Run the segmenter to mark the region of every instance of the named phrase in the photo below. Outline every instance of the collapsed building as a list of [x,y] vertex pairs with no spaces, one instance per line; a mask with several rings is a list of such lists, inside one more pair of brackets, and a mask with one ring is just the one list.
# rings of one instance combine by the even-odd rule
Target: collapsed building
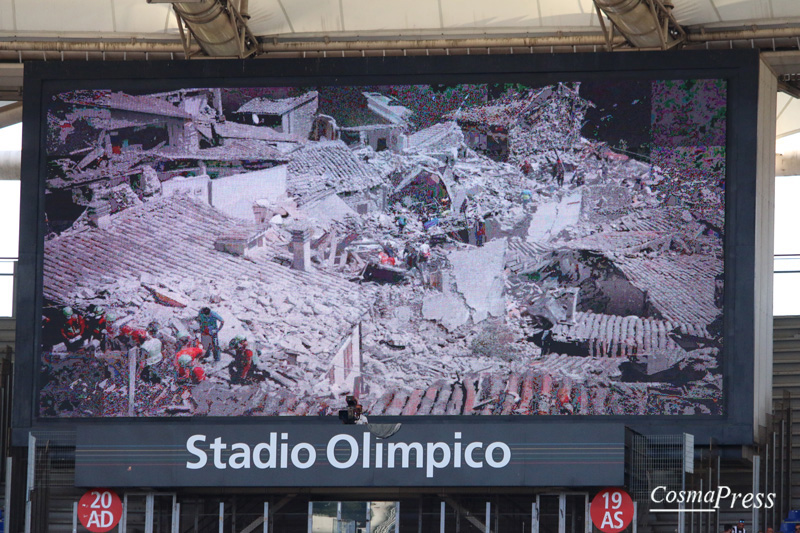
[[[464,133],[467,144],[472,148],[498,161],[512,161],[520,163],[544,152],[569,150],[579,140],[586,109],[593,104],[579,96],[579,83],[572,86],[562,83],[530,91],[523,95],[509,94],[487,104],[455,111],[448,116],[456,121]],[[552,135],[555,130],[558,134]]]
[[122,92],[102,91],[78,91],[61,95],[61,101],[72,108],[57,125],[58,140],[50,139],[61,145],[66,152],[83,149],[82,144],[87,142],[83,134],[88,129],[97,134],[102,144],[93,148],[86,156],[94,158],[100,155],[120,154],[125,151],[145,150],[158,146],[165,146],[176,149],[190,150],[199,148],[199,133],[193,119],[202,113],[210,117],[214,115],[214,110],[196,108],[194,114],[161,98],[147,95],[130,95]]
[[291,160],[288,166],[287,186],[290,193],[299,199],[328,190],[333,191],[359,212],[383,208],[384,186],[384,175],[379,169],[361,160],[341,141],[322,141],[307,144],[290,154]]
[[405,148],[408,141],[409,118],[413,115],[413,111],[403,105],[391,96],[369,91],[348,92],[345,88],[341,99],[337,100],[334,105],[328,105],[325,110],[326,114],[319,114],[315,122],[311,138],[315,140],[341,140],[349,146],[367,146],[378,153],[385,150],[401,151]]
[[[212,306],[226,321],[219,338],[223,347],[236,335],[246,335],[261,352],[257,365],[264,373],[264,381],[229,393],[222,367],[209,372],[209,380],[194,387],[201,389],[193,397],[192,414],[236,414],[272,412],[268,404],[280,402],[274,394],[279,389],[298,397],[328,397],[331,391],[352,392],[357,386],[360,369],[360,323],[368,307],[362,291],[355,291],[351,283],[328,274],[285,267],[271,261],[257,261],[259,249],[267,246],[262,230],[229,217],[211,207],[187,197],[172,197],[150,201],[113,216],[104,229],[90,226],[67,232],[47,242],[44,297],[54,305],[85,309],[91,304],[103,306],[114,319],[110,327],[118,329],[125,325],[143,327],[153,323],[174,337],[177,331],[192,331],[192,322],[201,307]],[[90,383],[90,376],[80,376],[82,365],[91,360],[127,358],[126,353],[68,353],[56,346],[47,348],[53,379],[41,393],[54,399],[46,404],[59,406],[70,391],[69,383],[76,378],[105,393],[100,403],[70,401],[70,405],[83,415],[124,415],[118,395],[127,385],[118,375],[116,382],[104,372],[102,381]],[[175,398],[182,390],[166,379],[167,394],[156,404],[136,404],[140,415],[160,415],[184,402]],[[203,402],[207,394],[248,398],[247,404],[234,401]]]
[[255,98],[243,104],[232,115],[233,119],[238,122],[271,128],[278,132],[297,136],[303,138],[308,138],[318,106],[318,92],[310,91],[300,96],[280,99],[262,98]]
[[[229,388],[224,366],[209,368],[209,379],[188,391],[169,385],[136,408],[143,414],[330,414],[343,405],[342,394],[357,394],[367,414],[578,414],[721,413],[721,386],[719,375],[723,212],[721,185],[711,174],[695,173],[690,184],[655,165],[629,159],[579,135],[588,102],[579,96],[579,86],[558,84],[443,114],[440,122],[409,132],[412,109],[381,93],[358,93],[367,103],[355,115],[319,113],[314,92],[288,100],[253,100],[236,110],[247,124],[222,121],[212,106],[174,118],[197,122],[197,130],[215,146],[190,151],[161,147],[146,151],[134,162],[112,157],[95,175],[118,188],[114,205],[103,195],[67,230],[47,241],[45,296],[53,306],[103,305],[121,321],[176,330],[189,327],[199,308],[210,304],[226,318],[221,343],[241,332],[260,349],[258,380]],[[56,411],[76,416],[123,412],[125,383],[102,368],[109,355],[48,348],[47,417]],[[77,377],[61,369],[98,367],[96,378],[83,378],[83,387],[109,398],[80,405],[67,381]],[[556,157],[563,164],[560,181],[549,171]],[[54,189],[73,183],[60,174],[50,182]]]

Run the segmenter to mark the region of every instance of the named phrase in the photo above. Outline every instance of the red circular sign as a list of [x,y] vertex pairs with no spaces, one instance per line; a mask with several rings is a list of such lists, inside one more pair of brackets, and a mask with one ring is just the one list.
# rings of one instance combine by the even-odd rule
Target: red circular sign
[[606,488],[599,492],[593,499],[590,508],[590,513],[593,524],[600,530],[606,533],[617,533],[623,530],[630,524],[633,519],[634,513],[634,507],[633,502],[629,494],[624,490],[616,488]]
[[113,491],[106,489],[95,489],[85,493],[78,502],[78,517],[82,525],[90,531],[94,533],[102,533],[107,532],[114,528],[120,520],[122,515],[122,503],[118,495]]

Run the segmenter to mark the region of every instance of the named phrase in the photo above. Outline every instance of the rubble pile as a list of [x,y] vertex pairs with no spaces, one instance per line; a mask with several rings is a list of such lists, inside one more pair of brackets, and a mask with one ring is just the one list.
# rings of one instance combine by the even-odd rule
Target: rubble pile
[[[69,220],[54,202],[45,207],[55,229],[45,245],[41,416],[209,416],[332,415],[344,405],[344,395],[356,394],[368,415],[560,415],[721,413],[721,290],[724,196],[717,158],[709,157],[710,172],[677,173],[682,155],[673,157],[668,168],[636,160],[579,135],[590,102],[581,97],[579,84],[509,92],[483,105],[442,112],[438,122],[412,132],[413,108],[372,106],[349,114],[365,121],[342,128],[316,105],[322,90],[284,98],[262,98],[225,110],[220,88],[150,95],[64,93],[48,114],[48,123],[61,132],[50,136],[48,186],[52,193],[69,191],[86,212]],[[363,93],[369,102],[382,101],[380,93]]]

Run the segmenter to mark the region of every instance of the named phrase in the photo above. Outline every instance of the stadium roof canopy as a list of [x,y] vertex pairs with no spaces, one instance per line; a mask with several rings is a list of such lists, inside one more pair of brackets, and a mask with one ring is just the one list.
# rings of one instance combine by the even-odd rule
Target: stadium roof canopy
[[[561,45],[580,51],[602,48],[606,40],[597,8],[604,10],[604,25],[610,30],[611,20],[622,21],[617,27],[642,34],[648,30],[645,11],[668,23],[670,32],[682,38],[679,47],[708,47],[752,46],[764,49],[782,49],[800,48],[800,2],[794,0],[505,0],[497,2],[475,0],[193,0],[177,3],[153,0],[0,0],[0,59],[25,59],[29,52],[43,57],[47,52],[142,53],[182,53],[180,30],[175,13],[179,11],[190,29],[202,26],[213,31],[215,18],[231,18],[230,13],[240,14],[249,32],[258,42],[258,53],[339,51],[343,50],[428,49],[496,48],[503,47],[547,49]],[[624,46],[617,36],[616,45]]]
[[[0,99],[19,100],[22,77],[21,64],[27,61],[179,59],[208,56],[223,57],[332,57],[336,56],[603,52],[642,49],[672,50],[685,49],[759,48],[781,78],[781,88],[789,94],[800,96],[800,13],[800,0],[506,0],[490,2],[485,0],[189,0],[178,3],[155,0],[0,0]],[[800,130],[800,120],[789,121],[795,101],[787,96],[777,104],[786,124],[783,133]]]

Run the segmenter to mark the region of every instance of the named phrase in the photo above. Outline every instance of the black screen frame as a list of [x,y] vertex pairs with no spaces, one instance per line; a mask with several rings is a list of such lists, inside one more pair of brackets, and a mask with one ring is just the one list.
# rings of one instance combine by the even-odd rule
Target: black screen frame
[[[723,358],[724,415],[637,416],[600,415],[557,416],[490,416],[493,422],[508,423],[511,431],[515,424],[543,424],[542,428],[591,422],[622,423],[643,434],[694,433],[697,443],[715,439],[719,444],[744,445],[753,443],[755,348],[756,137],[759,59],[755,50],[722,51],[565,54],[478,56],[233,60],[25,63],[20,242],[17,294],[17,351],[12,419],[15,446],[23,444],[30,430],[71,430],[86,425],[146,422],[150,424],[265,424],[279,426],[297,424],[339,424],[335,417],[240,417],[225,420],[211,417],[175,418],[50,419],[38,417],[38,367],[44,243],[45,140],[47,99],[56,92],[81,88],[125,89],[154,87],[161,91],[185,87],[214,86],[265,86],[418,84],[429,83],[494,83],[508,81],[539,84],[600,79],[633,80],[721,78],[727,80],[727,101],[724,326]],[[378,417],[382,420],[424,424],[481,424],[483,417],[449,416]]]

